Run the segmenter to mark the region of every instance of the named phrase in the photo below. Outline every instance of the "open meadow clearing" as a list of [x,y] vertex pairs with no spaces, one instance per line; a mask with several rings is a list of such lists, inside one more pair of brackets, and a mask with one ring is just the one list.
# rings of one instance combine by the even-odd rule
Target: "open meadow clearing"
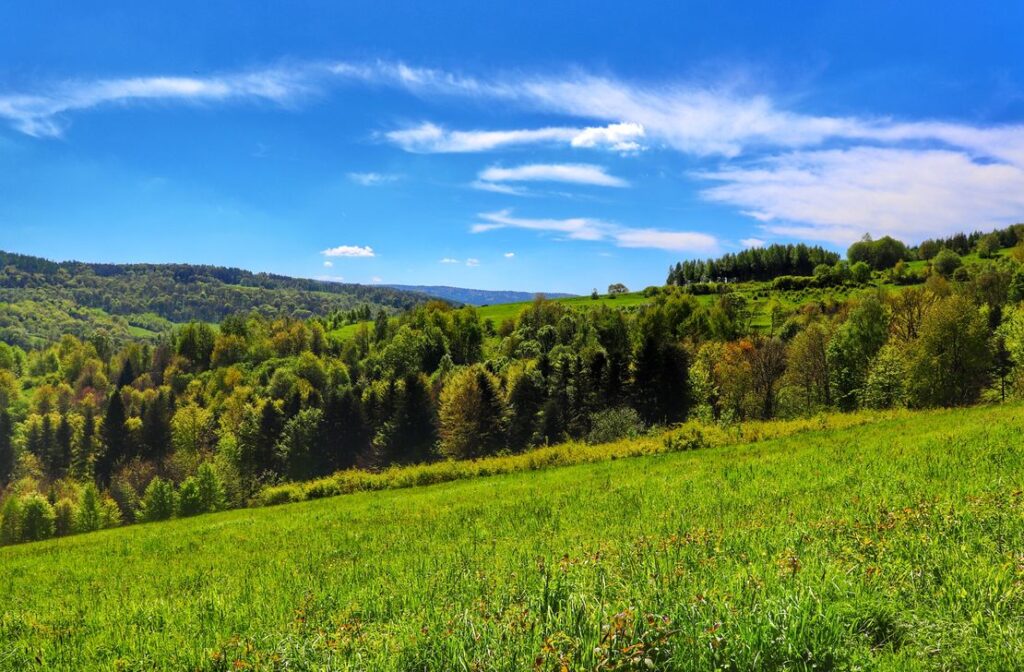
[[1019,405],[903,415],[850,429],[813,432],[757,443],[476,479],[422,488],[365,493],[264,509],[235,511],[0,549],[0,669],[247,669],[460,670],[664,669],[1014,669],[1024,651],[1024,464],[1021,451],[1024,421]]

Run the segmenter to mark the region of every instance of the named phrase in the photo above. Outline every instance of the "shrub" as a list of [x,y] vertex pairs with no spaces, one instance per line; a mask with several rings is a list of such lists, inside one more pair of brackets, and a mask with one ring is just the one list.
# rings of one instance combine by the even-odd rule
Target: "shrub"
[[177,499],[177,514],[181,517],[187,517],[197,515],[205,511],[203,505],[199,486],[197,480],[193,477],[189,477],[179,487]]
[[641,434],[645,428],[644,424],[636,410],[630,407],[621,407],[609,409],[591,414],[590,419],[591,428],[586,438],[586,442],[590,444],[608,443],[626,438],[635,438]]
[[21,506],[21,540],[26,541],[38,541],[53,537],[55,529],[55,516],[54,509],[46,499],[38,494],[30,494],[22,499]]
[[16,543],[21,540],[21,507],[19,499],[12,495],[7,498],[0,513],[0,544],[11,544]]
[[102,525],[102,503],[96,486],[90,483],[86,485],[81,494],[77,514],[75,520],[75,530],[81,533],[93,531],[100,529]]
[[201,505],[204,512],[211,512],[221,510],[225,505],[225,492],[223,484],[212,464],[205,463],[200,466],[196,477]]
[[667,435],[664,440],[663,444],[666,452],[678,452],[701,449],[709,446],[710,444],[702,431],[695,427],[688,427],[678,432]]
[[100,523],[101,529],[107,529],[119,526],[122,522],[122,513],[120,508],[115,500],[108,496],[104,496],[101,501],[100,512]]
[[175,496],[172,485],[163,479],[156,477],[148,485],[144,494],[139,514],[139,520],[146,522],[150,522],[170,519],[175,513]]
[[947,249],[943,249],[932,259],[932,267],[938,274],[947,279],[951,277],[956,270],[962,265],[962,261],[959,255],[952,251]]
[[67,498],[63,498],[58,501],[54,507],[55,519],[55,536],[65,536],[71,534],[75,531],[75,523],[78,513],[77,507],[74,502]]

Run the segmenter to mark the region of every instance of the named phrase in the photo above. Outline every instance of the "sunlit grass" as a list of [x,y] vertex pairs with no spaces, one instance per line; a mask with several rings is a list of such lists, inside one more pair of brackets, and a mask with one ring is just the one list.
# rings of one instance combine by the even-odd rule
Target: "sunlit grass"
[[229,512],[0,549],[0,669],[349,669],[353,670],[768,669],[1017,669],[1024,650],[1024,520],[1021,405],[896,415],[839,429],[810,430],[751,443],[470,479],[421,488],[361,493],[282,506]]

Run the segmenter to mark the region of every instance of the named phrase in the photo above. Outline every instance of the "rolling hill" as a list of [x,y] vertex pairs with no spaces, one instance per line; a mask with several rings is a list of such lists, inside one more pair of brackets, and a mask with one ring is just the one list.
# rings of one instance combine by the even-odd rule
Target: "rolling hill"
[[398,491],[362,493],[263,509],[233,511],[0,549],[0,637],[4,669],[169,669],[226,670],[244,669],[691,670],[724,669],[1015,669],[1024,651],[1024,600],[1020,548],[1024,545],[1022,419],[1020,405],[899,414],[850,428],[821,430],[755,443],[466,480]]
[[428,300],[424,294],[381,286],[335,283],[213,266],[180,264],[112,264],[52,261],[32,256],[0,252],[0,341],[31,348],[57,340],[64,334],[87,336],[101,329],[116,340],[154,336],[175,324],[190,321],[219,322],[230,313],[256,311],[269,316],[306,317],[367,306],[372,310],[400,311]]

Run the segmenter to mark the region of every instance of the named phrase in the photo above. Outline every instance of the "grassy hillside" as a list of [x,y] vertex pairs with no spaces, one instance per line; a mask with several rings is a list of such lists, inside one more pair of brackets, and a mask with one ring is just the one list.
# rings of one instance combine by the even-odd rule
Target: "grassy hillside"
[[536,670],[601,669],[1015,669],[1024,653],[1024,470],[1021,405],[911,414],[842,431],[820,431],[759,443],[471,480],[417,489],[360,494],[266,509],[239,511],[0,549],[0,669],[185,669]]

